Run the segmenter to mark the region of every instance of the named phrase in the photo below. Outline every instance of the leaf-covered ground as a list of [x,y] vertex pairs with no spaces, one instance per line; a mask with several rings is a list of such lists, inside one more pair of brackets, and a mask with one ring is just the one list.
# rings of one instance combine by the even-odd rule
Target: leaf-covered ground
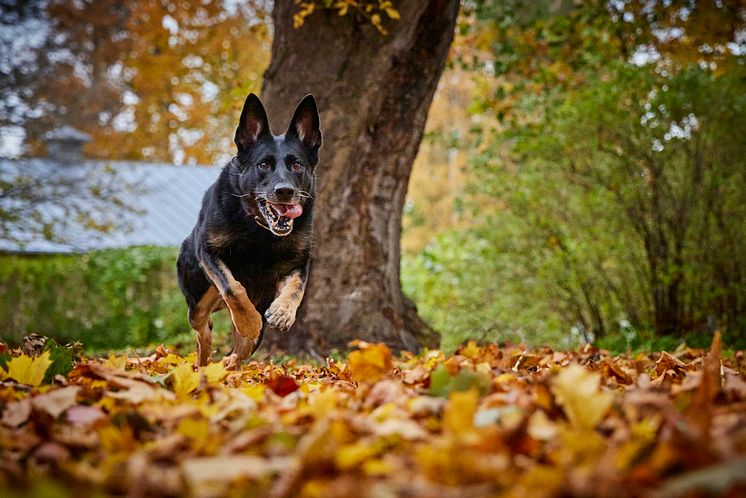
[[722,357],[717,336],[710,352],[681,348],[675,352],[616,356],[589,347],[573,352],[468,344],[451,357],[436,351],[393,358],[387,347],[359,342],[345,363],[328,360],[325,365],[251,362],[238,371],[226,371],[220,362],[201,369],[192,368],[193,355],[183,357],[160,347],[152,356],[78,360],[70,371],[60,347],[32,356],[16,351],[6,352],[0,379],[0,488],[6,493],[48,495],[207,496],[333,497],[642,496],[742,496],[746,489],[746,366],[741,352]]

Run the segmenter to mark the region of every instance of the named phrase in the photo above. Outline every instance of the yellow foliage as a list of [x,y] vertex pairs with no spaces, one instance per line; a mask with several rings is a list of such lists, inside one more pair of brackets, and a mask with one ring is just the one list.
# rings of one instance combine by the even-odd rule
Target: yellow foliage
[[108,454],[113,454],[121,452],[133,452],[137,445],[132,429],[128,426],[118,427],[110,425],[99,428],[98,434],[100,443],[103,451]]
[[613,394],[599,391],[601,376],[597,373],[593,373],[578,365],[571,365],[560,372],[552,383],[552,391],[556,397],[557,401],[563,408],[571,424],[578,429],[593,429],[608,411],[613,401]]
[[214,362],[201,369],[201,371],[205,376],[208,383],[216,383],[220,382],[227,376],[228,372],[225,368],[222,362]]
[[337,397],[334,391],[330,390],[326,390],[318,393],[313,396],[308,406],[308,410],[316,419],[320,419],[332,413],[336,407]]
[[208,438],[210,426],[208,418],[194,418],[188,417],[180,420],[176,430],[176,432],[193,439],[204,440]]
[[477,344],[475,340],[469,340],[466,346],[459,349],[458,353],[467,358],[475,358],[481,354],[481,350]]
[[[84,359],[67,377],[67,386],[55,384],[34,389],[12,382],[0,383],[0,436],[7,436],[7,448],[32,448],[30,452],[8,451],[3,456],[13,470],[11,475],[0,469],[0,482],[13,483],[12,477],[34,480],[42,466],[26,470],[26,461],[54,458],[65,468],[65,483],[101,493],[113,482],[119,494],[150,496],[367,496],[369,490],[383,490],[383,495],[436,496],[443,494],[518,497],[641,495],[707,466],[740,468],[743,457],[738,433],[746,421],[746,393],[734,391],[706,399],[705,409],[717,409],[710,434],[694,431],[693,415],[675,408],[704,386],[702,354],[680,357],[688,372],[701,374],[654,386],[643,372],[654,370],[659,354],[613,357],[629,373],[636,387],[603,392],[604,386],[618,386],[616,375],[606,368],[593,373],[577,365],[613,359],[608,353],[589,350],[566,352],[573,366],[558,366],[547,351],[528,352],[510,345],[500,349],[506,360],[519,355],[546,360],[519,362],[498,382],[500,368],[484,369],[490,392],[452,390],[447,398],[428,395],[433,371],[445,371],[444,362],[484,365],[495,359],[484,349],[470,359],[433,352],[392,360],[381,345],[357,343],[359,356],[351,370],[366,377],[421,367],[428,376],[388,375],[374,384],[356,385],[326,366],[290,361],[282,365],[254,360],[223,382],[224,372],[218,365],[195,371],[187,360],[175,354],[177,365],[169,370],[167,383],[178,395],[152,379],[164,374],[163,354],[127,361],[138,368],[125,371]],[[11,351],[12,370],[38,379],[46,367],[32,368],[33,359]],[[716,375],[736,376],[735,360],[708,358]],[[276,385],[282,375],[301,387],[287,392]],[[609,410],[612,396],[621,409]],[[211,380],[208,388],[198,389],[203,380]],[[57,480],[56,473],[39,475]]]
[[449,402],[445,409],[443,419],[444,431],[457,435],[467,433],[473,429],[473,424],[474,416],[477,410],[479,394],[476,389],[471,389],[467,391],[455,391],[450,393],[449,398]]
[[392,357],[390,349],[384,343],[372,344],[357,340],[356,344],[360,349],[350,353],[348,361],[348,367],[354,380],[361,382],[374,382],[385,376],[392,369]]
[[114,369],[118,369],[122,370],[126,369],[127,361],[127,356],[117,356],[111,353],[108,358],[103,363],[104,366]]
[[342,470],[348,470],[357,466],[364,461],[378,454],[379,448],[369,442],[363,441],[347,445],[341,446],[337,452],[335,459],[336,465]]
[[187,363],[182,363],[173,369],[170,374],[173,390],[178,395],[187,395],[193,391],[199,386],[200,376],[198,372],[194,372],[191,364]]
[[21,384],[27,384],[33,386],[39,386],[43,380],[48,367],[52,364],[49,351],[45,351],[37,357],[31,357],[24,354],[13,358],[7,363],[7,371],[5,377],[10,378]]

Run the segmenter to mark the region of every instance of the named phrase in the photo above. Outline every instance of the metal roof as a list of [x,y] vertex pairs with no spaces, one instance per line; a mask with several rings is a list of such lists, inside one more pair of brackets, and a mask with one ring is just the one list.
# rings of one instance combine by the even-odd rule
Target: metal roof
[[[215,181],[222,168],[213,166],[177,166],[169,164],[117,161],[85,161],[79,164],[63,164],[47,159],[5,160],[0,158],[0,181],[23,175],[39,179],[40,187],[52,175],[62,176],[69,181],[81,181],[93,175],[104,175],[113,170],[115,181],[136,187],[132,189],[122,189],[120,198],[135,211],[123,209],[112,232],[104,233],[89,229],[67,218],[65,225],[57,227],[65,242],[50,241],[38,234],[18,231],[12,234],[12,240],[0,239],[0,251],[38,253],[70,253],[109,248],[119,248],[141,245],[178,246],[191,231],[196,222],[205,190]],[[43,215],[55,213],[59,214],[60,207],[50,203],[37,205],[35,209]],[[113,209],[102,200],[86,199],[77,202],[91,202],[91,209]]]

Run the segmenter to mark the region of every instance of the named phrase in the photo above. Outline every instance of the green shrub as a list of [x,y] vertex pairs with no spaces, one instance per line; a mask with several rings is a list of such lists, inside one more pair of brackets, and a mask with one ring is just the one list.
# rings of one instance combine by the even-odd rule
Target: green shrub
[[138,247],[120,250],[108,250],[75,255],[0,255],[0,324],[3,340],[15,345],[23,336],[33,332],[56,338],[59,342],[80,341],[88,351],[135,346],[142,346],[163,342],[173,344],[191,340],[191,333],[186,317],[186,306],[177,283],[175,271],[177,248]]
[[[463,204],[469,214],[461,228],[439,234],[421,253],[404,257],[401,281],[425,318],[441,333],[445,350],[468,338],[513,340],[564,347],[578,341],[603,341],[616,350],[672,348],[684,341],[693,346],[708,345],[714,328],[721,328],[726,345],[736,348],[746,343],[746,255],[741,242],[746,236],[745,141],[733,139],[733,131],[746,120],[743,67],[718,75],[693,65],[664,76],[648,68],[624,63],[612,65],[601,75],[590,75],[583,85],[564,94],[560,102],[539,98],[531,101],[531,119],[482,134],[470,158],[471,177]],[[628,336],[630,329],[650,332]]]

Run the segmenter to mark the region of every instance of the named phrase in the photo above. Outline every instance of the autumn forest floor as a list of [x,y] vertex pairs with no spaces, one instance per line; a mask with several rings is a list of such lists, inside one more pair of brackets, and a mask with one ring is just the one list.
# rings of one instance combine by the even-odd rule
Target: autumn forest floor
[[219,362],[200,369],[193,368],[194,355],[182,356],[159,346],[150,356],[112,356],[106,359],[73,358],[66,349],[52,345],[36,356],[16,350],[2,351],[0,380],[0,496],[225,496],[318,497],[657,496],[743,496],[746,486],[746,364],[741,351],[723,358],[718,335],[709,351],[681,348],[673,352],[614,356],[591,347],[569,352],[469,343],[449,357],[437,350],[394,358],[385,346],[360,342],[344,361],[327,360],[325,364],[252,361],[238,371],[226,371]]

